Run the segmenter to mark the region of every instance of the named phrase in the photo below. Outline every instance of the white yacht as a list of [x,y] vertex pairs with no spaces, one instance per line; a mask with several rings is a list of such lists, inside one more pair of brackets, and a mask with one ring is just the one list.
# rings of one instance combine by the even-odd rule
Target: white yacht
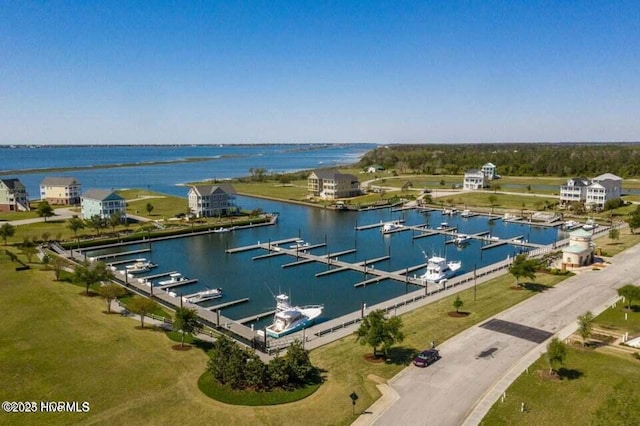
[[590,231],[594,229],[600,225],[593,220],[592,218],[588,219],[582,227],[585,230]]
[[144,258],[139,258],[141,259],[136,259],[135,263],[126,266],[125,269],[127,273],[134,274],[146,272],[153,268],[157,267],[157,265],[151,262]]
[[294,249],[299,248],[297,249],[309,247],[310,245],[310,243],[306,242],[302,239],[297,239],[293,244],[289,246],[290,249]]
[[188,279],[181,274],[176,272],[169,275],[170,278],[167,280],[165,280],[158,282],[158,285],[164,285],[178,283],[183,281],[187,281]]
[[566,230],[572,230],[577,228],[581,226],[582,225],[578,222],[573,220],[567,220],[562,226],[563,229]]
[[472,216],[472,212],[468,209],[464,209],[461,213],[461,217],[470,217]]
[[455,237],[454,242],[454,244],[458,245],[462,245],[466,244],[470,242],[471,238],[469,235],[465,234],[459,234]]
[[434,256],[428,259],[426,272],[422,275],[420,277],[423,283],[438,284],[455,275],[457,271],[461,268],[461,261],[453,261],[449,262],[443,257]]
[[392,222],[388,222],[384,223],[380,231],[384,234],[386,234],[399,231],[403,228],[403,225],[398,221],[394,221]]
[[183,297],[183,301],[188,302],[194,304],[202,302],[219,298],[223,297],[223,293],[221,288],[214,288],[212,289],[208,289]]
[[274,318],[274,322],[266,328],[267,335],[276,338],[295,332],[312,325],[313,321],[321,315],[323,310],[323,305],[315,305],[299,307],[290,305],[288,295],[281,294],[275,297],[277,302]]
[[446,222],[442,222],[437,228],[436,226],[436,230],[445,230],[450,228],[449,224]]

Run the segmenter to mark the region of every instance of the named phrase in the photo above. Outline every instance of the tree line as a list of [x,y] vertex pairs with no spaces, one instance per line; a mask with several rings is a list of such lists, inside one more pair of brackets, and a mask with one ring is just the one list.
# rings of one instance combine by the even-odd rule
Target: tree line
[[479,169],[485,163],[490,162],[496,165],[499,174],[513,176],[558,176],[569,177],[580,176],[591,177],[609,172],[623,177],[640,176],[640,144],[634,143],[537,143],[531,144],[505,143],[503,144],[440,144],[418,145],[393,145],[386,147],[379,147],[365,154],[358,165],[363,168],[376,164],[389,169],[395,169],[402,173],[409,171],[416,173],[431,174],[463,174],[471,168]]

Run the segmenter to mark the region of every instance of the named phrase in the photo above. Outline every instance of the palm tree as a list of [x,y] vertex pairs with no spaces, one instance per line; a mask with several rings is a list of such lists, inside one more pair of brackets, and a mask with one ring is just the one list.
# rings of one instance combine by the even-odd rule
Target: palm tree
[[74,237],[78,240],[77,232],[85,227],[84,222],[76,215],[75,215],[70,219],[68,220],[67,224],[67,228],[73,231],[74,233]]
[[174,329],[182,331],[181,347],[184,347],[185,335],[186,334],[192,335],[195,330],[198,326],[198,317],[195,309],[191,309],[183,307],[176,309],[175,316]]

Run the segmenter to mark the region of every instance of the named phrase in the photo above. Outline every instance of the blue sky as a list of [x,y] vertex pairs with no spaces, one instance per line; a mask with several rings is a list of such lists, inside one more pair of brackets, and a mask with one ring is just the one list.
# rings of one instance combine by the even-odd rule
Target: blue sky
[[0,144],[247,143],[296,142],[456,143],[554,141],[640,141],[640,1],[335,1],[97,2],[37,2],[0,0]]

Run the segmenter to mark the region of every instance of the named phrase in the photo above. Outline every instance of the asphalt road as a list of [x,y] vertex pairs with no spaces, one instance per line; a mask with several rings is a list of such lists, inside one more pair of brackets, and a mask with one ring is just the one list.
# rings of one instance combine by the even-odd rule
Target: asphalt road
[[616,289],[626,284],[640,282],[640,268],[635,267],[640,261],[640,246],[635,246],[611,259],[612,265],[601,271],[588,270],[566,280],[555,287],[495,316],[490,330],[483,326],[487,321],[471,328],[447,341],[439,347],[443,358],[427,368],[408,367],[390,381],[391,393],[397,392],[398,398],[386,396],[375,403],[358,419],[357,424],[394,425],[474,425],[479,423],[493,404],[519,374],[544,352],[550,335],[556,334],[565,339],[576,327],[576,318],[589,310],[597,314],[611,304],[617,296]]

